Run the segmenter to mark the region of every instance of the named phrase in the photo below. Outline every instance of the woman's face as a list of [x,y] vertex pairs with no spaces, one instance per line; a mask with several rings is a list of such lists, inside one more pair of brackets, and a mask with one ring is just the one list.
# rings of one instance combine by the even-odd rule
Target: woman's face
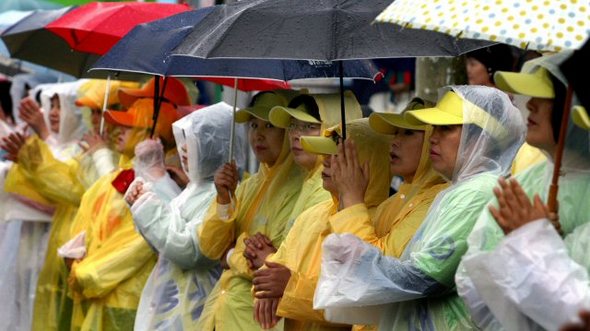
[[93,128],[96,133],[98,133],[100,129],[100,124],[102,116],[102,110],[100,109],[95,108],[91,108],[91,123]]
[[134,129],[130,127],[120,126],[119,129],[119,134],[117,138],[117,141],[116,148],[119,153],[127,154],[131,148],[134,148],[134,146],[129,146],[132,138],[134,134]]
[[332,179],[331,174],[332,176],[331,169],[331,155],[322,155],[323,161],[323,169],[322,174],[323,188],[327,191],[331,193],[333,195],[337,195],[338,192],[335,184]]
[[556,142],[553,135],[553,130],[551,120],[551,115],[553,107],[553,99],[536,98],[534,97],[528,101],[526,106],[529,111],[527,126],[526,142],[532,146],[539,148],[552,154],[556,146]]
[[468,81],[468,85],[481,85],[493,87],[494,85],[491,79],[486,67],[480,62],[474,58],[468,57],[466,61],[466,66]]
[[301,141],[300,140],[301,136],[319,136],[320,134],[321,126],[318,124],[300,121],[296,119],[292,118],[289,126],[287,130],[288,134],[292,153],[294,157],[294,161],[300,166],[308,170],[312,170],[316,163],[317,155],[304,151],[301,145]]
[[266,164],[267,166],[272,167],[276,162],[281,152],[285,131],[286,130],[275,127],[269,122],[253,117],[249,122],[248,136],[250,145],[258,161]]
[[456,162],[459,147],[461,139],[462,125],[449,125],[447,126],[435,126],[433,133],[430,139],[431,144],[430,155],[433,168],[447,178],[452,178]]
[[392,174],[403,177],[405,182],[411,183],[420,162],[422,148],[424,140],[424,131],[397,128],[390,149],[390,170]]
[[59,133],[60,112],[61,108],[59,100],[59,97],[56,95],[51,98],[50,103],[51,101],[51,107],[49,112],[49,116],[50,130],[55,133]]

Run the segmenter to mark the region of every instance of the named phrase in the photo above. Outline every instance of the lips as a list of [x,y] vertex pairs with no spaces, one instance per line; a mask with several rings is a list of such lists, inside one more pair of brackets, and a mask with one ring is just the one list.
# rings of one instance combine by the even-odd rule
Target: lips
[[431,148],[430,153],[431,158],[434,157],[440,157],[440,154],[432,149]]
[[529,126],[533,126],[538,124],[529,117],[527,120],[527,125]]

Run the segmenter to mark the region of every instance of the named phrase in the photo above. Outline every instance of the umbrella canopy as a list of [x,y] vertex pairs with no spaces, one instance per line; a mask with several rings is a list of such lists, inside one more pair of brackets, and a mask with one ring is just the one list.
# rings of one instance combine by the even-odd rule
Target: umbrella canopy
[[327,0],[323,1],[311,0],[255,0],[227,5],[224,10],[209,14],[186,38],[173,53],[204,58],[264,58],[281,59],[336,60],[401,57],[436,56],[455,56],[490,44],[489,42],[466,40],[457,41],[454,37],[423,30],[419,31],[370,23],[389,3],[383,0]]
[[[238,90],[267,90],[266,85],[272,89],[289,87],[285,82],[294,79],[317,78],[339,78],[338,64],[327,61],[280,60],[241,59],[203,59],[187,56],[168,56],[203,19],[215,11],[223,11],[225,6],[221,5],[178,14],[170,17],[149,23],[139,25],[130,32],[94,65],[91,71],[105,70],[128,73],[140,73],[164,76],[191,77],[200,78],[233,87],[235,83],[234,79],[238,78]],[[354,60],[344,62],[344,77],[374,80],[380,74],[370,61],[358,61]],[[275,80],[274,85],[260,78]]]
[[110,48],[136,25],[172,15],[181,12],[190,10],[190,6],[161,3],[133,2],[94,2],[76,8],[47,25],[46,28],[64,39],[74,50],[102,55],[106,53]]
[[437,31],[454,36],[495,41],[513,45],[517,47],[541,51],[559,51],[565,49],[576,49],[582,46],[584,42],[588,37],[590,29],[590,1],[571,1],[555,0],[551,1],[493,0],[481,0],[470,2],[467,6],[464,0],[441,0],[437,1],[425,0],[396,0],[375,19],[379,22],[385,22],[408,26],[417,29],[423,29]]
[[78,77],[82,76],[99,57],[96,55],[73,51],[65,41],[56,35],[45,29],[46,25],[73,9],[73,7],[66,7],[61,9],[36,11],[22,19],[4,31],[0,36],[6,45],[12,58],[17,58],[47,67]]
[[590,64],[587,59],[590,59],[590,41],[587,41],[581,49],[575,51],[572,56],[561,65],[560,68],[569,82],[572,84],[578,98],[583,106],[588,110],[590,110],[590,83],[587,78],[590,77]]

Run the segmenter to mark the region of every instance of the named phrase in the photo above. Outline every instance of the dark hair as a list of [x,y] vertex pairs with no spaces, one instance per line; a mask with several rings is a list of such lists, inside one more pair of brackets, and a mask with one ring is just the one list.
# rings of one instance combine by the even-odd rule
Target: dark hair
[[310,115],[316,119],[321,122],[320,114],[319,112],[319,108],[315,100],[312,96],[303,94],[296,97],[290,101],[288,107],[291,108],[296,108],[301,105],[304,104],[307,110],[309,115]]
[[553,105],[551,113],[551,121],[553,137],[556,142],[558,141],[564,107],[566,96],[566,88],[564,84],[557,78],[550,74],[551,79],[555,96],[553,100]]
[[13,121],[14,121],[13,110],[13,104],[12,99],[10,93],[10,88],[12,84],[10,81],[1,81],[0,84],[0,105],[5,115],[11,119]]
[[485,66],[490,76],[493,83],[493,76],[496,71],[513,71],[514,67],[514,58],[511,46],[504,44],[495,45],[479,49],[466,54],[466,58],[474,58]]

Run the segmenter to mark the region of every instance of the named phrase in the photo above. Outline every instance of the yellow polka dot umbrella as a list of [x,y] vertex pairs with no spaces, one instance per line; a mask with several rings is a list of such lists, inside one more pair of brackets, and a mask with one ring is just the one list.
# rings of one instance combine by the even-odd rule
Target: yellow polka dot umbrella
[[501,42],[518,47],[532,50],[557,52],[565,49],[579,49],[590,34],[590,1],[586,0],[429,0],[396,0],[377,17],[375,21],[393,23],[411,28],[437,31],[462,38],[478,39]]

